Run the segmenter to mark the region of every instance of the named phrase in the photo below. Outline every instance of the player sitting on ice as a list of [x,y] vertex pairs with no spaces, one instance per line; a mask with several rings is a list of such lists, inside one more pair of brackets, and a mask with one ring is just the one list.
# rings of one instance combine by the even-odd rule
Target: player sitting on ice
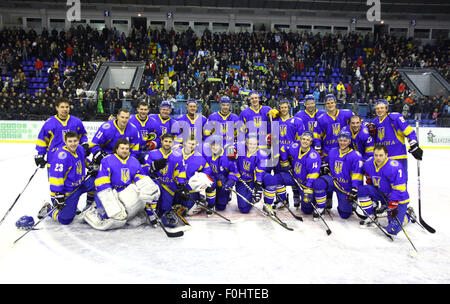
[[338,200],[337,210],[341,218],[346,219],[352,215],[353,211],[352,201],[358,196],[358,188],[362,183],[362,167],[363,163],[361,154],[351,148],[351,133],[346,131],[341,131],[337,138],[339,147],[330,149],[328,155],[324,157],[325,167],[323,164],[321,170],[321,176],[315,180],[313,187],[318,210],[322,213],[326,205],[327,194],[336,193]]
[[160,194],[159,189],[155,183],[147,176],[143,175],[141,166],[138,160],[134,157],[130,155],[130,144],[127,139],[122,138],[117,140],[113,150],[114,154],[108,155],[101,160],[100,166],[95,183],[97,191],[95,195],[95,203],[85,212],[84,217],[85,221],[94,228],[100,230],[108,230],[122,227],[139,213],[144,210],[146,203],[158,200]]
[[402,226],[411,221],[416,222],[415,214],[412,208],[408,206],[410,200],[406,185],[405,171],[399,161],[388,158],[388,151],[386,147],[382,145],[376,145],[374,149],[374,156],[368,159],[363,166],[363,171],[369,176],[367,185],[363,185],[359,187],[358,192],[359,201],[361,206],[371,217],[360,222],[361,225],[371,226],[374,220],[376,220],[372,200],[380,201],[388,206],[388,226],[385,228],[388,233],[395,235],[401,230],[400,222]]
[[65,145],[57,149],[52,158],[50,164],[49,179],[52,202],[44,205],[39,212],[38,218],[43,219],[47,214],[55,220],[64,225],[70,224],[76,216],[77,207],[80,197],[83,193],[87,193],[87,203],[88,207],[94,199],[95,186],[94,185],[94,178],[90,176],[86,177],[86,151],[79,143],[79,136],[77,132],[69,131],[64,136]]

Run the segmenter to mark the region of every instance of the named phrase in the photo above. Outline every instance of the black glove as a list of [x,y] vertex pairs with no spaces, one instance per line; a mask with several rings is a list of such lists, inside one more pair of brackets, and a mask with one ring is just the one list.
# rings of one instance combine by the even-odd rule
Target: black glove
[[347,196],[347,200],[352,203],[356,203],[358,199],[358,188],[354,187],[353,187],[350,192]]
[[369,133],[370,136],[375,140],[377,137],[377,126],[376,128],[375,124],[371,123],[367,123],[366,125],[368,129]]
[[254,190],[252,194],[252,200],[256,203],[260,201],[263,193],[263,190],[262,183],[258,181],[255,184]]
[[94,153],[93,158],[93,162],[98,165],[99,165],[102,159],[108,155],[107,153],[102,150],[98,150],[98,151]]
[[37,154],[39,155],[35,155],[34,160],[35,160],[36,166],[41,167],[39,168],[44,168],[46,163],[46,160],[44,159],[44,155]]
[[411,143],[410,141],[410,149],[407,151],[410,153],[414,156],[414,158],[418,160],[422,160],[423,152],[423,150],[421,149],[416,141],[412,141]]
[[60,210],[62,210],[65,206],[65,194],[60,192],[56,192],[54,196],[53,202],[53,206]]
[[328,175],[331,171],[328,163],[326,162],[322,162],[320,170],[320,175]]
[[186,201],[190,199],[189,190],[187,189],[185,184],[177,184],[177,192],[178,192],[180,196],[182,201]]
[[99,165],[98,165],[93,162],[91,162],[87,167],[87,175],[94,177],[96,177],[98,173],[99,167]]
[[90,155],[91,153],[89,146],[89,143],[87,142],[82,143],[81,145],[85,151],[86,157]]
[[168,161],[168,159],[163,158],[161,159],[155,160],[151,163],[150,167],[151,173],[156,172],[164,168],[165,168],[166,165]]

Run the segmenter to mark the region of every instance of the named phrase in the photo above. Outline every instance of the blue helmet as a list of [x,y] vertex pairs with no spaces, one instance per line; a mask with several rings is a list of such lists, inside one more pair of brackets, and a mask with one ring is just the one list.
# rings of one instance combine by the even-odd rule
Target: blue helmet
[[34,223],[35,225],[33,217],[24,215],[26,216],[23,216],[17,220],[16,225],[17,228],[22,229],[28,230],[34,227]]
[[315,96],[313,94],[309,94],[305,96],[304,99],[304,103],[307,101],[311,100],[315,101]]
[[388,106],[388,101],[385,99],[378,99],[375,101],[375,105],[382,103],[383,104],[387,106]]
[[191,103],[195,103],[197,106],[198,104],[197,100],[193,99],[191,99],[187,101],[186,104],[187,105],[189,105]]
[[304,131],[301,135],[301,137],[306,136],[308,136],[312,138],[313,140],[314,137],[312,132],[308,131]]
[[335,103],[337,99],[336,98],[333,94],[326,94],[324,98],[324,101],[328,101],[326,100],[331,99],[335,101]]
[[164,107],[168,107],[171,108],[172,106],[171,102],[166,100],[165,100],[161,102],[160,107],[160,108]]
[[338,140],[340,138],[346,138],[350,140],[352,139],[351,133],[347,131],[341,131],[338,136]]
[[223,96],[221,97],[219,102],[222,104],[223,103],[231,103],[231,99],[227,96]]

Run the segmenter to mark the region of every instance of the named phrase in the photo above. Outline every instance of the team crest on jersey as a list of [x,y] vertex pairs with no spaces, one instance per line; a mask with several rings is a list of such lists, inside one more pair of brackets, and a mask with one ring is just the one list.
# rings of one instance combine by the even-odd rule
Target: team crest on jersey
[[168,170],[168,163],[164,168],[160,170],[160,173],[164,176],[167,174]]
[[308,124],[309,131],[313,132],[315,127],[317,123],[316,121],[309,121]]
[[378,130],[377,137],[379,141],[380,139],[380,141],[384,139],[385,135],[385,128],[383,127],[379,127]]
[[339,135],[340,131],[340,123],[334,123],[336,124],[332,124],[333,132],[334,135],[337,136]]
[[121,181],[124,183],[128,183],[130,179],[130,173],[129,168],[121,168]]
[[373,185],[376,187],[379,187],[380,186],[380,182],[381,178],[382,177],[374,176],[372,178]]
[[300,163],[296,163],[294,170],[296,174],[300,174],[302,168],[302,164]]
[[243,165],[245,171],[250,171],[250,162],[246,161],[245,162],[244,160]]
[[343,162],[344,161],[336,161],[335,164],[334,170],[336,174],[340,174],[342,172]]
[[167,132],[167,128],[165,127],[161,127],[161,131],[162,135],[166,134]]
[[62,130],[62,138],[64,139],[65,138],[65,134],[71,130],[68,129],[64,129],[66,130]]
[[81,161],[78,161],[76,164],[76,171],[78,175],[82,175],[82,165]]
[[395,160],[392,160],[391,162],[391,166],[397,167],[398,165],[399,167],[399,163]]
[[316,159],[317,158],[317,154],[313,153],[310,153],[310,158],[312,159]]
[[282,125],[281,127],[280,125],[280,133],[281,137],[287,136],[286,135],[287,131],[287,127],[286,125]]
[[58,158],[61,159],[65,159],[67,157],[67,153],[63,151],[62,151],[58,154]]
[[254,117],[254,120],[253,118],[256,127],[259,128],[261,125],[261,117]]
[[103,129],[108,129],[112,126],[108,123],[105,123],[103,126]]

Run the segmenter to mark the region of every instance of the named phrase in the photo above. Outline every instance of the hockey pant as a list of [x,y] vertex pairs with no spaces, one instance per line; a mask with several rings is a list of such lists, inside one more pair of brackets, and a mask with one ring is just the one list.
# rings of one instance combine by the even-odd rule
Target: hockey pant
[[[243,182],[239,181],[235,184],[236,192],[237,192],[243,196],[249,201],[252,202],[253,196],[253,192],[248,189],[248,187],[251,189],[255,189],[254,188],[255,183],[253,181],[245,182],[248,186],[245,186]],[[237,201],[238,207],[241,213],[248,213],[253,205],[248,204],[242,197],[238,196],[237,197]]]
[[353,211],[352,204],[347,200],[347,195],[337,188],[334,184],[333,178],[327,174],[316,179],[313,184],[313,188],[318,208],[326,208],[327,193],[329,195],[335,192],[337,196],[338,200],[338,204],[337,209],[339,214],[341,218],[346,219],[352,215]]
[[49,215],[55,220],[64,225],[70,224],[76,216],[77,206],[81,195],[88,192],[88,200],[93,198],[95,189],[94,178],[87,178],[77,189],[68,195],[65,199],[65,206],[62,210],[56,209]]
[[265,187],[264,195],[265,203],[272,204],[274,199],[273,196],[278,195],[283,201],[287,200],[286,190],[286,186],[291,186],[293,191],[294,197],[294,202],[299,202],[301,207],[302,212],[306,214],[312,214],[314,207],[310,204],[316,204],[314,198],[311,203],[305,203],[303,200],[300,202],[300,196],[303,197],[304,196],[302,188],[299,188],[296,182],[291,175],[287,172],[281,172],[274,175],[266,174],[263,179]]
[[206,191],[206,197],[208,204],[209,207],[215,206],[216,211],[221,211],[225,210],[228,203],[231,197],[231,193],[230,191],[225,189],[223,185],[221,180],[217,180],[217,182],[214,182],[212,186]]
[[[373,201],[380,201],[384,204],[388,203],[385,198],[385,194],[384,196],[379,189],[372,185],[363,185],[358,188],[358,192],[359,200],[361,207],[370,215],[372,215],[374,211],[373,205]],[[409,203],[399,203],[397,218],[402,225],[406,225],[410,220],[410,216],[406,213]],[[396,234],[401,231],[401,227],[395,218],[388,215],[388,226],[386,227],[386,231],[391,234],[397,235]]]

